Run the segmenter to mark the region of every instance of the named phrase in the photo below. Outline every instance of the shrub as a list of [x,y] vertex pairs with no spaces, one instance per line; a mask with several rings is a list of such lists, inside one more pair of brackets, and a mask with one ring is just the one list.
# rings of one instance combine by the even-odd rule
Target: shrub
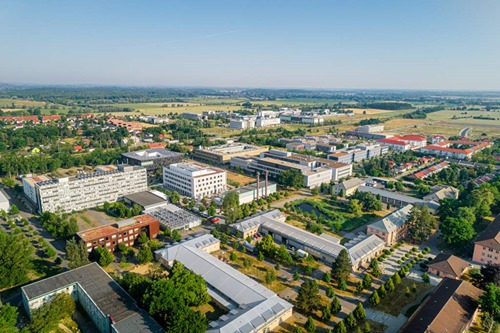
[[377,291],[374,291],[370,297],[369,300],[370,304],[374,306],[379,304],[380,302],[380,298]]
[[385,255],[390,255],[391,252],[387,249],[384,249],[383,252]]
[[417,258],[418,257],[420,260],[423,256],[423,254],[418,254]]
[[429,247],[425,247],[424,250],[424,251],[429,252],[430,250],[430,248]]
[[413,247],[411,250],[411,252],[417,252],[418,250],[418,248],[417,247]]
[[398,260],[397,262],[398,264],[402,264],[402,260]]
[[419,264],[420,268],[425,269],[427,268],[427,265],[425,263],[421,263]]
[[428,274],[426,273],[425,272],[422,276],[422,278],[423,282],[428,283],[430,282],[430,278]]

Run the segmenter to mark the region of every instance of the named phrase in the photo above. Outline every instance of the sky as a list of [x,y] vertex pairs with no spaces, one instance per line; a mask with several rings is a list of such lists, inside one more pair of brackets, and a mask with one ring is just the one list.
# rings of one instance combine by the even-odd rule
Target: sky
[[0,82],[9,83],[123,85],[131,86],[305,88],[320,89],[429,89],[452,90],[500,90],[500,0],[258,0],[148,1],[110,0],[102,1],[0,0]]

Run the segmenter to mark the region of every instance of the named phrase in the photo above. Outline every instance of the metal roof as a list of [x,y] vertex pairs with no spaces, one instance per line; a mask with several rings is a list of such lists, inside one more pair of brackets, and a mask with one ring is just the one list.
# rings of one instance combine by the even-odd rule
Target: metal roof
[[243,232],[256,226],[260,225],[266,221],[266,219],[270,219],[279,220],[286,218],[278,209],[273,209],[275,210],[268,211],[261,213],[255,214],[234,224],[230,225],[231,228],[241,232]]
[[142,150],[123,153],[122,156],[136,160],[145,161],[160,159],[169,158],[175,158],[183,155],[182,154],[174,152],[164,148],[154,148],[152,149]]
[[123,196],[130,201],[139,205],[146,208],[146,207],[168,202],[166,200],[153,193],[149,191],[142,191],[144,192],[139,192]]

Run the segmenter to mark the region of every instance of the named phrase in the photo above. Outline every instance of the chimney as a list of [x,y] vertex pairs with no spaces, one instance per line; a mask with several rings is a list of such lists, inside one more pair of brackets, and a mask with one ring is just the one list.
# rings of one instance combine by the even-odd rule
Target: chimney
[[268,196],[268,171],[266,171],[265,174],[265,195],[267,199]]
[[256,193],[257,191],[256,195],[256,199],[258,202],[259,198],[259,189],[260,191],[259,187],[260,177],[260,173],[257,172],[257,182]]

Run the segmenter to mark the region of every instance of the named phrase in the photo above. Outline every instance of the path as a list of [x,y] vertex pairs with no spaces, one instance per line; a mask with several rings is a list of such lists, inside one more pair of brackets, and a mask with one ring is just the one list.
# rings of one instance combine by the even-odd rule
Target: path
[[467,137],[469,134],[469,132],[473,129],[471,128],[465,128],[461,130],[459,135],[463,137]]

